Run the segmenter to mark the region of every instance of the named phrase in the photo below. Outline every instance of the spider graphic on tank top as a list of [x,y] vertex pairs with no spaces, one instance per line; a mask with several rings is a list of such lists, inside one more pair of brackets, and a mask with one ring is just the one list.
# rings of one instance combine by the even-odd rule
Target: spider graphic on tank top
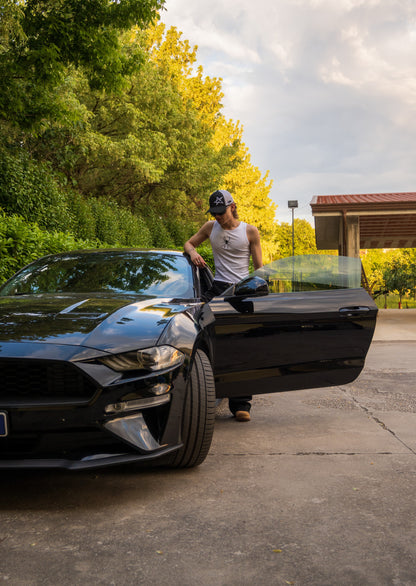
[[230,237],[229,235],[225,235],[223,239],[223,244],[222,248],[224,249],[228,249],[228,246],[230,241]]

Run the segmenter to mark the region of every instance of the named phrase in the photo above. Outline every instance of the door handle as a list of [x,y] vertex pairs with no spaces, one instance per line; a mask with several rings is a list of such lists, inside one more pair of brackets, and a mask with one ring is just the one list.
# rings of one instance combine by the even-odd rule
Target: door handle
[[365,315],[369,312],[370,312],[370,308],[366,306],[352,306],[350,307],[346,307],[339,309],[340,316],[343,317],[351,317]]

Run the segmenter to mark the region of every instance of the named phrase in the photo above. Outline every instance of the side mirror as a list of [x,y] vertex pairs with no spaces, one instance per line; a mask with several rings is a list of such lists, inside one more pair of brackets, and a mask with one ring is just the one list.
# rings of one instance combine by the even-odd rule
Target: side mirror
[[237,284],[234,288],[233,297],[256,297],[265,296],[269,294],[269,290],[268,285],[266,281],[260,277],[256,276],[248,276]]

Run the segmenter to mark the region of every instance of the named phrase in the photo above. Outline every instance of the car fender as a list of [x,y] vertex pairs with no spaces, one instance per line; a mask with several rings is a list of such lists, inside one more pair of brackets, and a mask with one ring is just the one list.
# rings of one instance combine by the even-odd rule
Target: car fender
[[198,348],[202,349],[207,355],[211,363],[213,356],[213,347],[212,338],[214,317],[211,310],[207,304],[204,304],[193,307],[188,311],[175,315],[171,320],[161,335],[157,343],[159,345],[167,344],[177,348],[188,357],[188,361],[192,362],[194,354]]

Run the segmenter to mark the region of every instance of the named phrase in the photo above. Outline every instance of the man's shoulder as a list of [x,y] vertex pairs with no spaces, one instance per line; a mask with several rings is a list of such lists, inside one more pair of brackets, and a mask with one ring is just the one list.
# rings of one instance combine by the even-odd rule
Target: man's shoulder
[[210,235],[213,227],[215,223],[215,220],[209,220],[201,227],[201,231],[202,231],[207,234]]
[[260,235],[258,229],[254,225],[248,224],[246,226],[246,231],[247,237],[250,243],[252,244],[256,243],[260,241]]
[[251,233],[254,234],[258,233],[258,228],[255,226],[247,223],[246,226],[247,233]]

